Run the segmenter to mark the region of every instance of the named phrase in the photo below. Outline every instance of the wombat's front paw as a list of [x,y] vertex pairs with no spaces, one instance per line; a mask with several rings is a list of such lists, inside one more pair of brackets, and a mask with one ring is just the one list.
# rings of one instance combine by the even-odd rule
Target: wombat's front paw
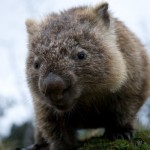
[[76,150],[76,149],[73,145],[71,146],[67,146],[62,144],[56,145],[51,144],[50,149],[51,150]]
[[50,150],[48,149],[49,145],[47,143],[44,143],[40,144],[36,144],[32,145],[25,149],[22,150]]
[[123,131],[117,131],[115,132],[111,131],[107,131],[107,129],[103,136],[103,138],[110,139],[110,140],[121,139],[131,140],[134,134],[134,131],[133,130]]

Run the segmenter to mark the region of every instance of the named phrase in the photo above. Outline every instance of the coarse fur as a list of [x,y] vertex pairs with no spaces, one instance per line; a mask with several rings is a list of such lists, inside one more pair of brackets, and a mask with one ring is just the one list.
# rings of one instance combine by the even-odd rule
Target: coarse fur
[[148,56],[144,47],[136,37],[122,22],[115,18],[113,16],[108,10],[108,3],[102,3],[94,7],[80,7],[69,9],[58,14],[54,13],[47,16],[40,22],[33,20],[27,20],[26,24],[29,35],[29,49],[26,70],[28,83],[32,96],[34,105],[37,131],[36,143],[41,143],[44,139],[48,144],[49,150],[72,150],[76,149],[76,129],[96,128],[103,127],[105,128],[105,132],[104,136],[111,139],[120,138],[124,138],[129,139],[134,129],[134,121],[137,113],[140,108],[149,95],[150,85],[150,66]]

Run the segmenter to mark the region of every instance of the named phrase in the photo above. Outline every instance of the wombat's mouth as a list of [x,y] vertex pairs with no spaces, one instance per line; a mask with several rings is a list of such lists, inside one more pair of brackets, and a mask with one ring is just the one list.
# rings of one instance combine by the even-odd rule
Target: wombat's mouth
[[66,111],[70,111],[72,107],[70,107],[64,104],[56,104],[58,105],[54,105],[54,108],[59,111],[66,112]]
[[56,102],[49,100],[51,99],[46,98],[46,102],[49,106],[57,111],[62,112],[66,112],[71,111],[74,105],[75,104],[71,102],[73,101],[69,102],[67,102],[71,99],[65,100],[60,101],[62,102]]
[[67,89],[63,94],[55,93],[54,93],[49,96],[45,96],[43,95],[45,100],[44,100],[46,103],[48,105],[54,109],[55,109],[62,112],[71,111],[72,107],[73,108],[75,101],[74,103],[74,99],[70,92],[70,89]]

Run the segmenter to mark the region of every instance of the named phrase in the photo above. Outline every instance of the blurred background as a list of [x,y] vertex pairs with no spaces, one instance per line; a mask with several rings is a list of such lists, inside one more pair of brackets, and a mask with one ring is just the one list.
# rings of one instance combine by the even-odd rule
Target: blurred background
[[[73,6],[86,5],[94,5],[101,1],[99,0],[45,0],[1,0],[0,11],[0,149],[4,150],[11,149],[9,145],[12,144],[17,147],[25,145],[29,145],[33,139],[33,133],[34,119],[34,115],[31,98],[28,89],[26,82],[25,71],[25,64],[27,53],[27,36],[25,24],[25,20],[28,18],[34,18],[39,19],[51,12],[58,12],[61,10],[66,9]],[[110,5],[110,11],[117,17],[121,20],[139,37],[149,52],[150,52],[150,0],[107,0]],[[145,126],[146,128],[150,128],[150,100],[147,101],[140,111],[137,117],[141,124]],[[13,140],[13,143],[9,142]]]

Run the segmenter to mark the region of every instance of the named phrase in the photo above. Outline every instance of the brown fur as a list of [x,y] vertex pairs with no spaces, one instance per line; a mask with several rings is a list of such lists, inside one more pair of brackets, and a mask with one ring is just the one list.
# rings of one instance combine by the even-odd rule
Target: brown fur
[[[76,138],[76,129],[91,128],[105,127],[106,131],[105,136],[112,139],[117,138],[130,138],[131,134],[134,129],[134,120],[139,109],[149,95],[150,84],[149,69],[150,68],[149,59],[143,46],[133,33],[128,30],[126,26],[111,15],[108,11],[108,3],[103,3],[94,7],[85,7],[73,8],[58,14],[50,14],[40,22],[29,20],[26,23],[29,36],[29,52],[27,62],[27,80],[32,94],[35,112],[36,123],[38,134],[37,143],[44,139],[49,145],[49,150],[71,150],[75,149]],[[79,52],[84,53],[84,58],[79,58]]]

